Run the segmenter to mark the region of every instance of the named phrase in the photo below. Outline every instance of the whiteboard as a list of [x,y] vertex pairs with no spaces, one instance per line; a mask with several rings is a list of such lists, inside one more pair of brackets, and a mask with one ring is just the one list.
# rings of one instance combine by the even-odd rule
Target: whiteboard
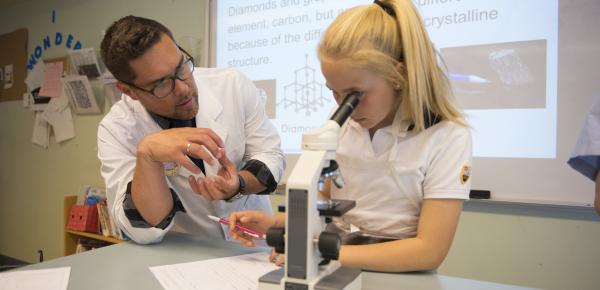
[[[415,0],[433,42],[445,62],[455,95],[466,113],[473,132],[474,154],[472,188],[491,191],[492,200],[557,205],[590,206],[593,200],[594,184],[571,169],[566,162],[575,143],[584,119],[595,98],[600,96],[600,83],[597,70],[600,66],[600,19],[600,2],[592,0],[501,0],[439,1]],[[217,67],[236,67],[253,80],[266,100],[266,111],[282,138],[282,147],[289,157],[287,174],[293,167],[296,154],[300,153],[300,139],[302,133],[323,124],[335,103],[326,87],[316,56],[316,47],[321,34],[334,17],[348,7],[373,3],[363,0],[210,0],[210,18],[209,65]]]

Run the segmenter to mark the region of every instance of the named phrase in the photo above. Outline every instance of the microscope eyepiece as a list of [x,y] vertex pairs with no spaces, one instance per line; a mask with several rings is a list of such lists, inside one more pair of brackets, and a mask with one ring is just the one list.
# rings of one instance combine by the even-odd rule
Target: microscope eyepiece
[[358,104],[363,94],[362,92],[353,92],[346,97],[339,106],[335,113],[333,115],[330,120],[335,121],[341,127],[347,119],[352,113]]

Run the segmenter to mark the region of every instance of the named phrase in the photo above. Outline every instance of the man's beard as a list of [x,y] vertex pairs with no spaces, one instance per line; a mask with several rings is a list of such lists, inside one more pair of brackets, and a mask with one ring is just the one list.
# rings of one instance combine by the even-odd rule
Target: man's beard
[[176,106],[176,110],[174,112],[173,119],[188,120],[193,118],[197,115],[199,108],[197,91],[195,91],[191,93],[191,98],[193,99],[189,100],[189,101],[193,103],[193,107],[188,109],[178,109]]

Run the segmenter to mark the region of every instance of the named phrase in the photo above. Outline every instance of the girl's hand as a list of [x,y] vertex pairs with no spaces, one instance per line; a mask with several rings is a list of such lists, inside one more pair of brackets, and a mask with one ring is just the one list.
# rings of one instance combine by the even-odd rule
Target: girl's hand
[[238,212],[234,212],[229,215],[229,220],[230,224],[229,227],[230,235],[233,239],[238,241],[242,244],[249,247],[255,247],[256,243],[255,242],[256,238],[248,235],[241,231],[236,228],[236,224],[240,223],[239,224],[250,229],[257,231],[264,234],[267,232],[268,228],[274,225],[275,221],[274,217],[268,215],[263,212],[259,211],[242,211]]
[[281,266],[285,261],[285,254],[280,254],[274,251],[276,250],[273,248],[269,257],[269,261],[275,263],[276,266]]

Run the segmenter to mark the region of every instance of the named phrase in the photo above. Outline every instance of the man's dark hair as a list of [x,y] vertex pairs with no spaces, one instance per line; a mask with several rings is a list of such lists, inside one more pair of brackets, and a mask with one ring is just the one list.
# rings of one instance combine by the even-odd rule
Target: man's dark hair
[[122,18],[113,23],[107,30],[101,43],[101,55],[103,62],[116,79],[126,82],[132,82],[137,77],[130,66],[129,61],[136,59],[142,55],[160,40],[160,38],[164,33],[174,41],[171,31],[163,25],[156,21],[149,19],[130,15]]

